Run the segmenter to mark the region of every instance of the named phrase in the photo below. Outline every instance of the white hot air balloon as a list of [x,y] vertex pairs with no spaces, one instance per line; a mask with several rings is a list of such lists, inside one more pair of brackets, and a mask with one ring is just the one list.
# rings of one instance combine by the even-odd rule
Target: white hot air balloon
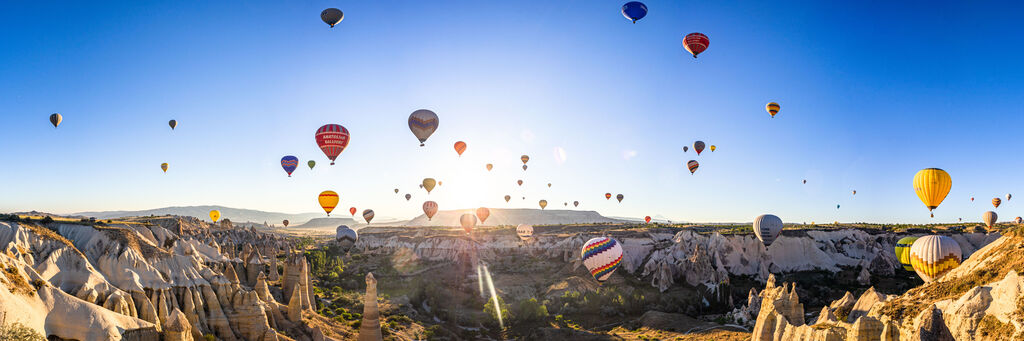
[[991,211],[988,211],[983,213],[982,217],[982,221],[986,224],[988,228],[992,228],[997,221],[998,220],[998,216],[995,212]]
[[347,253],[354,245],[358,239],[357,232],[345,225],[341,225],[336,228],[336,241],[341,248]]
[[915,272],[926,282],[931,282],[945,274],[960,265],[962,258],[962,250],[955,240],[947,236],[929,235],[917,239],[912,245],[910,251],[910,256],[911,264]]
[[753,224],[753,229],[756,236],[766,247],[771,245],[781,232],[783,227],[783,221],[778,217],[771,214],[764,214],[755,218]]
[[519,224],[516,229],[517,234],[522,240],[526,241],[532,239],[533,233],[533,228],[531,225],[523,224]]
[[602,283],[609,278],[612,274],[620,265],[623,254],[623,250],[620,244],[615,239],[607,237],[599,237],[588,240],[584,245],[581,251],[581,257],[584,264],[598,282]]

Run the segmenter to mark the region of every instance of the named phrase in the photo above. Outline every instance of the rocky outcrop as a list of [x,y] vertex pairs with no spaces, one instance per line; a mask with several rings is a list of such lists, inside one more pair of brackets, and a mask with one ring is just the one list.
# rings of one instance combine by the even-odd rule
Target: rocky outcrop
[[300,323],[302,320],[303,309],[302,304],[302,290],[298,287],[294,287],[293,292],[290,296],[288,307],[288,319],[293,322]]
[[364,304],[363,317],[360,328],[358,338],[359,341],[378,341],[382,340],[382,335],[377,302],[377,290],[376,286],[377,282],[372,273],[368,273],[366,277],[366,282],[367,288],[364,297]]
[[174,309],[169,316],[164,326],[164,341],[193,341],[192,327],[190,322],[187,319],[184,313],[177,309]]

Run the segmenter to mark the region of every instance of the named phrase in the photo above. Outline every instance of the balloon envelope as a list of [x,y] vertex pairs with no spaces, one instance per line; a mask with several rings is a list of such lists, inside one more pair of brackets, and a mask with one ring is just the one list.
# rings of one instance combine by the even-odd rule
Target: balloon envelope
[[997,221],[998,219],[998,214],[992,211],[985,211],[982,216],[982,220],[986,225],[988,228],[992,228]]
[[624,198],[623,194],[618,194],[616,197],[618,202],[622,203],[621,202]]
[[780,109],[780,105],[779,104],[774,102],[771,102],[766,105],[766,109],[773,118],[777,113],[778,113]]
[[783,221],[778,217],[771,214],[764,214],[754,218],[753,229],[756,236],[766,247],[771,245],[781,232],[783,228]]
[[58,113],[54,113],[49,116],[49,120],[54,127],[57,128],[62,121],[62,115]]
[[433,216],[437,213],[438,209],[438,205],[436,202],[432,201],[427,201],[423,203],[422,208],[424,214],[428,217],[428,221],[432,219]]
[[525,164],[524,165],[529,161],[530,157],[527,155],[522,155],[521,157],[521,161]]
[[345,225],[341,225],[336,228],[336,241],[341,249],[345,252],[348,252],[354,245],[358,241],[358,236],[357,232]]
[[910,251],[910,256],[911,264],[915,272],[926,282],[931,282],[959,266],[962,259],[962,250],[955,240],[946,236],[930,235],[918,238],[912,245]]
[[686,50],[692,54],[694,58],[697,58],[697,55],[705,51],[710,43],[709,38],[704,34],[695,32],[689,34],[684,37],[683,44]]
[[702,141],[695,141],[693,144],[693,148],[698,155],[705,149],[705,143]]
[[209,215],[211,219],[213,222],[217,222],[220,219],[221,215],[220,211],[218,210],[211,210],[209,213]]
[[480,221],[480,223],[484,223],[489,216],[490,212],[488,211],[490,210],[485,207],[481,207],[476,210],[476,215]]
[[424,146],[424,143],[434,132],[438,128],[439,122],[438,116],[432,111],[424,109],[414,111],[409,117],[408,122],[409,127],[412,132],[421,143],[420,146]]
[[683,146],[682,148],[684,152],[688,152],[689,148],[688,146]]
[[290,224],[289,220],[286,219],[282,221],[282,222],[285,228],[286,227]]
[[509,195],[505,195],[504,198],[506,202],[509,202],[511,198],[511,196]]
[[318,201],[321,206],[327,214],[328,216],[333,210],[339,202],[339,197],[337,193],[333,191],[328,190],[320,193],[318,197]]
[[931,211],[939,206],[949,192],[951,187],[951,179],[947,172],[941,169],[935,168],[927,168],[921,170],[915,174],[913,183],[915,191],[920,199],[925,205]]
[[166,172],[168,169],[168,163],[162,163],[161,166],[162,171],[166,173]]
[[1001,203],[1001,199],[997,198],[993,198],[992,201],[993,206],[996,208],[998,208],[999,207]]
[[687,167],[691,173],[691,175],[695,173],[699,166],[699,164],[698,162],[694,160],[691,160],[687,162]]
[[323,10],[321,14],[321,18],[323,22],[324,22],[332,27],[339,23],[343,20],[344,16],[343,12],[336,8],[328,8]]
[[362,215],[367,224],[370,224],[371,221],[374,217],[374,211],[370,209],[368,209],[363,211]]
[[899,239],[895,247],[895,253],[899,261],[903,268],[907,271],[914,271],[910,259],[910,249],[912,245],[919,237],[909,236]]
[[708,148],[713,152],[715,151],[717,147],[714,145],[712,145]]
[[645,216],[644,220],[645,220],[646,223],[650,223],[650,222],[652,218],[649,216]]
[[177,121],[173,119],[168,122],[168,123],[172,130],[176,129]]
[[407,201],[411,199],[411,194],[405,194],[405,197]]
[[460,157],[466,149],[467,146],[465,142],[461,141],[457,141],[454,145],[454,149]]
[[331,165],[334,165],[336,159],[349,143],[350,139],[350,134],[346,128],[337,124],[328,124],[319,128],[315,134],[315,141],[331,162]]
[[621,12],[623,16],[630,20],[634,23],[638,20],[641,19],[647,15],[648,10],[645,4],[637,1],[628,2],[622,6]]
[[357,208],[355,207],[350,207],[349,211],[352,216],[357,212]]
[[466,233],[471,234],[477,223],[477,219],[475,215],[471,214],[463,214],[460,218],[460,223]]
[[520,187],[523,183],[523,180],[517,180],[517,183]]
[[547,204],[548,204],[546,200],[541,200],[539,201],[539,205],[542,209],[542,210],[546,208]]
[[489,171],[491,171],[493,167],[493,164],[488,163],[487,165],[486,163],[486,169]]
[[1024,219],[1021,219],[1023,218],[1019,216],[1015,218],[1014,221],[1017,224],[1022,224],[1020,223],[1024,222]]
[[428,194],[434,189],[436,184],[436,180],[432,178],[424,178],[421,185],[422,185],[424,189],[428,192]]
[[516,232],[519,237],[523,240],[529,240],[532,238],[534,230],[532,226],[524,224],[519,224],[516,228]]
[[313,169],[316,164],[317,163],[313,160],[309,160],[307,163],[308,167],[311,169]]
[[623,253],[622,247],[615,239],[606,237],[599,237],[588,240],[584,245],[581,251],[581,257],[584,264],[598,282],[603,282],[609,278],[612,274],[620,265]]
[[281,161],[281,165],[288,175],[290,177],[297,167],[299,161],[297,157],[289,155],[282,157]]
[[574,207],[578,207],[579,203],[579,201],[575,201],[573,202],[574,206]]

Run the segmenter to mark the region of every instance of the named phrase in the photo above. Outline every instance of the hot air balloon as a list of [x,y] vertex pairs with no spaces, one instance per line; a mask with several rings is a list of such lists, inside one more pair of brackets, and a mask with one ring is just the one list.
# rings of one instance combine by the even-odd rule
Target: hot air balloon
[[472,214],[463,214],[460,218],[460,223],[463,228],[467,234],[471,234],[477,223],[477,217]]
[[581,251],[581,257],[584,264],[598,282],[602,283],[609,278],[614,271],[619,267],[623,253],[622,247],[615,239],[606,237],[599,237],[588,240],[584,245]]
[[682,149],[684,152],[688,152],[689,148],[688,146],[683,146]]
[[161,166],[160,166],[165,174],[168,169],[168,163],[162,163]]
[[569,202],[563,202],[563,206],[567,207],[568,203]]
[[579,201],[575,201],[573,202],[574,206],[574,207],[578,207],[579,203]]
[[951,187],[951,178],[944,170],[936,168],[929,168],[921,170],[914,175],[914,189],[920,199],[931,211],[939,206],[949,192]]
[[443,182],[441,181],[439,181],[437,182],[438,186],[439,186],[443,185]]
[[432,178],[424,178],[422,181],[422,185],[423,187],[428,193],[429,194],[435,186],[436,184],[436,180]]
[[217,222],[220,219],[221,215],[220,211],[218,210],[211,210],[209,213],[209,215],[211,219],[213,222]]
[[702,141],[695,141],[693,144],[693,148],[698,155],[705,149],[705,143]]
[[699,167],[699,163],[697,161],[693,160],[689,160],[687,163],[687,167],[691,173],[692,176],[698,168]]
[[321,19],[332,28],[343,20],[344,16],[343,12],[336,8],[327,8],[321,12]]
[[328,190],[320,193],[318,197],[318,201],[322,208],[324,209],[328,216],[333,210],[336,206],[339,201],[339,197],[337,193],[333,191]]
[[1015,218],[1014,221],[1017,224],[1021,224],[1024,219],[1021,219],[1023,218],[1019,216]]
[[487,165],[486,163],[486,169],[489,171],[491,171],[493,167],[493,164],[488,163]]
[[622,201],[624,197],[623,194],[618,194],[616,197],[619,203],[621,203],[621,201]]
[[652,218],[649,216],[645,216],[644,220],[645,220],[646,223],[650,223],[650,222]]
[[367,224],[370,224],[371,221],[374,217],[374,211],[371,209],[367,209],[363,211],[362,215]]
[[517,180],[517,183],[520,187],[523,183],[523,180]]
[[637,1],[628,2],[622,6],[621,12],[623,16],[630,20],[635,24],[637,20],[641,19],[646,16],[648,10],[645,4]]
[[168,122],[168,123],[172,130],[176,129],[177,121],[173,119]]
[[522,167],[523,170],[526,171],[528,167],[528,166],[524,164]]
[[838,210],[840,208],[840,204],[837,204],[836,207]]
[[424,109],[414,111],[409,117],[408,124],[410,129],[416,137],[421,142],[420,147],[425,145],[425,141],[429,138],[438,127],[439,123],[438,116],[432,111]]
[[345,225],[341,225],[336,228],[336,241],[338,245],[344,252],[348,252],[354,245],[358,241],[358,236],[357,232]]
[[753,224],[753,229],[756,236],[766,247],[770,246],[780,234],[783,228],[783,221],[778,217],[771,214],[764,214],[755,218]]
[[423,203],[422,207],[424,214],[428,217],[428,221],[432,219],[433,216],[437,213],[438,209],[438,205],[436,202],[432,201],[427,201]]
[[454,149],[460,157],[464,151],[465,151],[467,146],[465,142],[461,141],[457,141],[454,145]]
[[411,198],[411,194],[405,194],[405,197],[408,202]]
[[476,215],[478,218],[481,224],[485,223],[486,219],[488,218],[490,213],[489,211],[490,210],[485,207],[481,207],[476,210]]
[[549,187],[549,188],[553,185],[551,183],[547,183],[547,187]]
[[995,212],[991,211],[987,211],[983,213],[982,218],[983,223],[985,223],[987,227],[991,229],[997,221],[998,220],[998,216]]
[[992,201],[992,205],[996,208],[998,208],[1001,203],[1001,199],[997,198],[993,198]]
[[309,160],[307,163],[308,167],[311,169],[313,169],[315,167],[316,163],[314,160]]
[[523,199],[524,200],[525,200],[525,196],[521,198]]
[[530,157],[527,155],[522,155],[521,157],[521,161],[522,161],[524,165],[529,161]]
[[768,111],[772,118],[779,112],[780,108],[781,108],[779,104],[775,102],[771,102],[766,105],[766,110]]
[[350,139],[350,134],[346,128],[337,124],[328,124],[319,128],[315,134],[315,141],[331,162],[333,166],[338,155],[348,146]]
[[349,211],[352,216],[357,212],[357,208],[355,207],[350,207]]
[[605,194],[606,200],[611,198],[612,194],[611,193],[607,193]]
[[522,240],[526,241],[531,239],[533,235],[533,226],[524,224],[519,224],[516,228],[516,233]]
[[1008,193],[1007,195],[1006,193],[1006,199],[1007,201],[1011,200],[1012,196],[1012,195]]
[[803,181],[803,184],[806,184],[807,180],[805,178]]
[[297,157],[289,155],[282,157],[281,162],[281,167],[285,170],[289,177],[291,177],[291,175],[297,167],[299,161]]
[[716,150],[716,146],[714,145],[712,145],[709,147],[712,152],[714,152]]
[[286,219],[282,221],[282,222],[285,228],[286,227],[290,224],[289,220]]
[[49,120],[54,127],[57,128],[62,121],[62,115],[58,113],[53,113],[53,114],[49,116]]
[[855,190],[853,190],[852,193],[852,195],[856,195],[857,191]]
[[398,194],[399,193],[399,189],[397,188],[395,188],[394,191],[395,194]]
[[705,34],[695,32],[689,34],[684,37],[683,44],[686,50],[692,54],[694,58],[698,57],[696,56],[706,50],[710,43],[709,39]]
[[547,204],[547,201],[545,200],[541,200],[539,201],[539,205],[542,209],[542,210],[546,208]]
[[955,240],[946,236],[931,235],[918,238],[912,245],[910,251],[910,256],[911,264],[915,272],[926,282],[931,282],[945,274],[958,266],[962,259],[962,250]]
[[919,237],[909,236],[901,239],[897,241],[895,248],[895,253],[899,261],[903,268],[907,271],[914,271],[910,258],[910,250],[912,245]]

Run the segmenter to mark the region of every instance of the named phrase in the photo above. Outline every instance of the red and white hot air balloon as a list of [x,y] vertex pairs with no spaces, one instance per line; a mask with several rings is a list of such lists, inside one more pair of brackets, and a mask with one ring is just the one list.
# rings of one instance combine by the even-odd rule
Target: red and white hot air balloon
[[336,159],[343,150],[348,146],[350,139],[350,134],[346,128],[337,124],[328,124],[319,128],[315,135],[316,142],[321,149],[331,161],[331,165],[334,165]]
[[696,32],[686,35],[683,41],[683,44],[686,50],[692,54],[694,58],[697,58],[697,55],[705,51],[708,47],[710,43],[709,38],[705,35],[701,33]]
[[424,214],[428,217],[428,221],[432,219],[433,216],[437,213],[438,209],[438,205],[436,202],[432,201],[426,201],[425,203],[424,201],[422,208],[424,212]]

